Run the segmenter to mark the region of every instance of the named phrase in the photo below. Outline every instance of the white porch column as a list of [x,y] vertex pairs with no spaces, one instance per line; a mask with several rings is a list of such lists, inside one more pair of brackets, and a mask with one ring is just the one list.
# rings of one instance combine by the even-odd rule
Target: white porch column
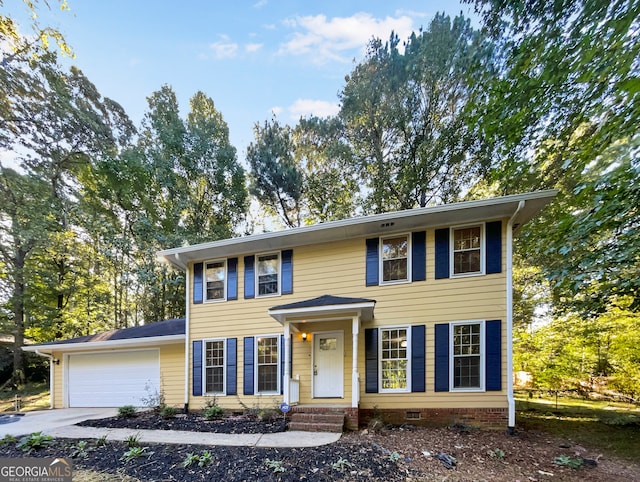
[[291,375],[290,370],[291,362],[291,354],[290,349],[291,345],[290,336],[290,326],[289,321],[284,321],[284,357],[283,392],[284,402],[290,405],[290,383]]
[[354,316],[352,320],[352,408],[357,408],[359,405],[359,384],[358,361],[358,341],[360,322],[359,316]]

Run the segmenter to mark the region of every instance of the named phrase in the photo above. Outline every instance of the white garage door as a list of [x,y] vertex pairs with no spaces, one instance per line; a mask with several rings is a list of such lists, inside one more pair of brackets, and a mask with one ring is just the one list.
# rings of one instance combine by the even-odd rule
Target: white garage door
[[70,355],[68,369],[68,398],[70,407],[119,407],[125,405],[143,406],[142,399],[158,392],[160,384],[159,350],[139,350],[137,351],[120,351],[105,353],[84,354]]

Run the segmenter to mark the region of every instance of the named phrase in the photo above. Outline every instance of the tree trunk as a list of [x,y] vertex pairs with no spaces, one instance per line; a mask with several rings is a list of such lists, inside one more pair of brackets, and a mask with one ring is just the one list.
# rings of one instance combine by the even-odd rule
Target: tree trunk
[[25,315],[24,302],[25,290],[24,273],[24,269],[26,254],[23,249],[17,249],[14,259],[15,265],[14,267],[15,271],[13,301],[14,323],[14,337],[13,372],[12,376],[14,389],[26,382],[24,368],[24,358],[22,348],[24,341],[24,319]]

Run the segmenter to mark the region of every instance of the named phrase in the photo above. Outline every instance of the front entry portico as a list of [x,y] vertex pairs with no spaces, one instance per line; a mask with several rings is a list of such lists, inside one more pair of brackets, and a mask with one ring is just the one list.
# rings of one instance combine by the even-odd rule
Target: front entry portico
[[354,408],[359,407],[360,391],[360,376],[358,368],[359,339],[361,324],[372,320],[375,300],[360,298],[349,298],[325,295],[317,298],[274,307],[269,310],[269,314],[284,326],[284,381],[283,398],[285,403],[318,405],[334,402]]

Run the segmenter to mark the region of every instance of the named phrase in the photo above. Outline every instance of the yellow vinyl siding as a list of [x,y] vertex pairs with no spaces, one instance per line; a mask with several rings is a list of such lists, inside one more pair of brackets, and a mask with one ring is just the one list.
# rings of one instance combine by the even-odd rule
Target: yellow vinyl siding
[[184,341],[178,344],[164,345],[160,346],[160,376],[161,390],[165,397],[165,404],[179,408],[184,405],[184,372],[185,356]]
[[56,365],[54,363],[54,371],[53,378],[54,376],[53,391],[54,391],[53,398],[53,408],[64,408],[63,387],[63,366],[64,368],[63,359],[63,353],[59,352],[53,352],[52,355],[55,359],[60,360],[60,363]]
[[[188,340],[199,340],[214,337],[236,337],[238,342],[238,382],[237,389],[239,396],[218,397],[218,403],[223,406],[238,408],[238,400],[248,406],[264,402],[265,397],[243,396],[243,337],[283,333],[283,327],[267,314],[268,309],[278,305],[293,303],[324,295],[368,298],[376,301],[373,321],[361,324],[358,344],[358,369],[360,377],[360,408],[458,407],[506,407],[506,220],[503,220],[502,273],[435,280],[434,275],[434,228],[426,229],[426,281],[412,282],[365,287],[366,261],[365,238],[360,238],[293,248],[293,294],[264,298],[244,299],[244,255],[238,255],[238,300],[216,303],[191,304]],[[502,319],[502,391],[481,393],[477,392],[456,393],[434,392],[434,324],[466,320],[487,320]],[[374,327],[421,324],[426,326],[426,393],[401,393],[365,394],[364,329]],[[312,339],[302,343],[299,333],[292,332],[293,344],[293,359],[292,378],[300,377],[300,403],[314,403],[311,397],[311,367]],[[352,348],[351,320],[326,322],[309,322],[303,326],[306,332],[344,330],[344,403],[351,402]],[[190,396],[190,406],[199,407],[204,403],[204,398]],[[283,398],[276,395],[271,403],[277,405]],[[187,290],[192,301],[192,284]],[[301,331],[303,324],[293,322]]]

